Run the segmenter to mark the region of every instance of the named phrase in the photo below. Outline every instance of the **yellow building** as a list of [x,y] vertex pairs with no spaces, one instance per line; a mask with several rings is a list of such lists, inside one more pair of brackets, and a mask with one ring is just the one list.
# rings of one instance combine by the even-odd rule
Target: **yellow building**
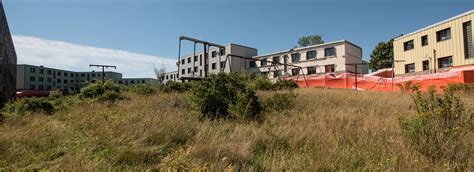
[[395,74],[399,75],[406,74],[420,74],[438,72],[448,69],[454,66],[459,66],[474,65],[474,50],[473,41],[472,22],[474,19],[474,10],[461,14],[440,22],[402,36],[395,39],[393,44],[394,48],[394,57],[395,61],[401,61],[395,63]]

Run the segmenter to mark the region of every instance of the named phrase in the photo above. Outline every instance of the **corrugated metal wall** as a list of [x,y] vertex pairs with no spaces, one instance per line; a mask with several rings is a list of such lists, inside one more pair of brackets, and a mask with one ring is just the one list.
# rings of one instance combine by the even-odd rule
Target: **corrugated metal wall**
[[0,106],[3,106],[4,103],[11,99],[15,98],[16,86],[16,70],[17,58],[12,39],[9,29],[3,6],[4,5],[0,2],[0,44],[0,95],[1,97],[0,102]]

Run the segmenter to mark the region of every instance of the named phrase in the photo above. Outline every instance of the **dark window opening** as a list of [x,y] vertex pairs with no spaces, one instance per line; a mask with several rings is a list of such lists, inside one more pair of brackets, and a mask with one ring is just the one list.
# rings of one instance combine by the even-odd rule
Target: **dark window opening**
[[447,40],[451,38],[451,33],[450,28],[449,28],[436,32],[437,40],[438,42],[441,41]]
[[316,67],[307,67],[307,73],[308,75],[315,74],[316,74]]
[[472,32],[472,28],[471,21],[469,21],[464,23],[463,24],[463,32],[464,44],[465,58],[469,58],[474,57],[474,46]]
[[334,47],[329,47],[331,48],[325,48],[325,57],[331,56],[335,56],[336,55],[336,51]]
[[250,65],[249,63],[250,68],[256,67],[256,62],[254,61],[250,61]]
[[313,59],[315,59],[317,55],[317,53],[314,49],[314,51],[309,51],[306,53],[307,57],[308,60]]
[[406,64],[405,67],[405,73],[410,73],[415,72],[415,64],[413,63],[409,64]]
[[325,73],[330,73],[335,72],[335,65],[333,64],[331,65],[325,65]]
[[450,57],[446,57],[440,58],[438,60],[438,68],[443,68],[452,67],[453,63],[451,55]]
[[409,50],[414,49],[414,41],[413,40],[409,40],[411,41],[404,42],[404,51],[405,51]]
[[428,45],[428,37],[429,36],[425,35],[421,37],[421,45],[424,46]]
[[296,62],[300,61],[300,54],[298,53],[293,53],[295,54],[291,54],[291,56],[292,62]]
[[422,62],[423,71],[425,71],[429,70],[429,60],[426,60]]

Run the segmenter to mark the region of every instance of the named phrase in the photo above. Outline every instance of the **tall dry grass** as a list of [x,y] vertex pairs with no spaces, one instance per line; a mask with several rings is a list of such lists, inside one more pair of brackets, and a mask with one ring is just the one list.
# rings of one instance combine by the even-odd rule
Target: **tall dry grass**
[[[349,90],[321,89],[298,89],[294,105],[281,111],[266,111],[262,122],[226,120],[211,120],[199,119],[188,103],[189,98],[185,93],[175,94],[160,93],[150,96],[130,95],[130,99],[111,104],[87,102],[79,104],[51,115],[35,114],[9,119],[0,125],[0,167],[13,170],[21,168],[32,169],[73,170],[134,170],[157,169],[198,169],[223,170],[229,168],[233,169],[278,171],[287,169],[312,171],[317,170],[376,171],[380,170],[407,171],[432,170],[447,170],[453,167],[448,163],[434,163],[419,153],[413,150],[403,136],[398,123],[398,118],[416,115],[411,98],[406,94],[370,92],[356,92]],[[474,107],[472,97],[465,96],[466,110],[472,111]],[[258,92],[262,100],[268,99],[275,92]],[[463,141],[472,142],[474,137],[472,133]],[[472,156],[467,169],[474,169]]]

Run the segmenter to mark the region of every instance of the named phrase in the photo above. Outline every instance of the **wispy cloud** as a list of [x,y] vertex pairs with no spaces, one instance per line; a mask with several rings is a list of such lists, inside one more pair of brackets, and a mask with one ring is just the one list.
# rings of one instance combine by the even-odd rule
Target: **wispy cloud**
[[59,41],[49,40],[35,37],[20,35],[14,35],[13,38],[14,44],[18,58],[18,64],[42,65],[46,67],[49,67],[75,71],[84,71],[99,70],[95,68],[89,68],[89,64],[103,64],[116,65],[118,69],[112,71],[114,71],[122,73],[124,77],[154,77],[153,63],[158,66],[163,64],[167,67],[168,71],[175,69],[176,60],[171,58],[160,57],[135,53],[119,50],[105,48],[101,48]]

